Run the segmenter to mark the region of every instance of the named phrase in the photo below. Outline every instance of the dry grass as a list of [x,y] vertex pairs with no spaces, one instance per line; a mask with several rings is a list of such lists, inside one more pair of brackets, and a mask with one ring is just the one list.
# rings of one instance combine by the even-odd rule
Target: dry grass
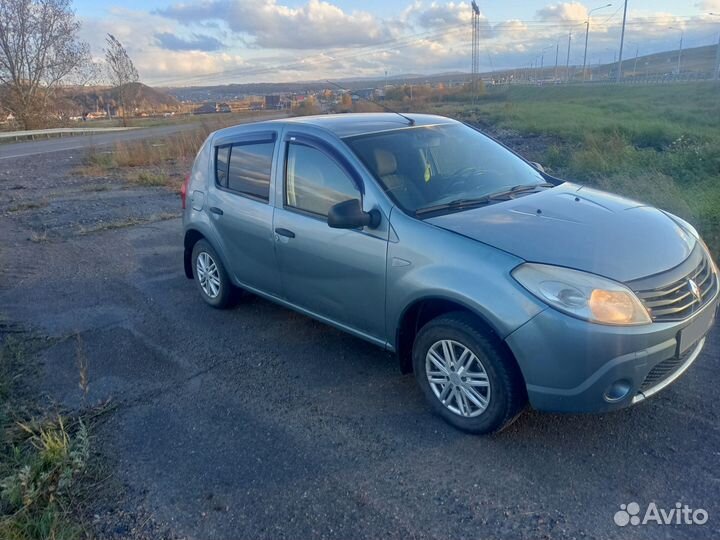
[[84,164],[75,170],[76,174],[89,177],[108,177],[121,179],[131,184],[147,187],[165,187],[173,189],[179,189],[185,174],[190,168],[198,150],[209,134],[220,126],[213,124],[204,124],[194,129],[171,135],[160,139],[119,142],[115,144],[112,151],[90,150]]
[[110,222],[101,222],[89,227],[81,226],[77,232],[81,235],[85,235],[105,231],[125,228],[159,221],[163,221],[180,217],[180,212],[168,212],[153,215],[148,218],[128,217],[128,218]]
[[40,202],[34,202],[20,203],[9,208],[7,213],[14,213],[21,212],[29,210],[40,209],[48,206],[47,202],[42,201]]
[[194,159],[201,145],[212,130],[209,126],[202,126],[198,128],[172,135],[160,140],[143,140],[117,143],[114,149],[113,156],[116,167],[137,167],[160,166],[171,161],[190,162]]
[[30,368],[29,356],[38,350],[38,340],[16,338],[7,335],[0,350],[0,472],[0,536],[3,540],[76,539],[83,534],[76,515],[76,501],[82,491],[82,483],[87,474],[90,451],[90,439],[87,424],[82,417],[68,418],[56,413],[38,412],[35,405],[24,400],[21,382],[29,376]]
[[34,243],[41,243],[45,242],[49,240],[47,231],[45,230],[44,230],[39,232],[35,231],[32,232],[29,238],[29,240],[33,242]]
[[131,184],[147,187],[165,187],[178,191],[185,175],[190,169],[199,149],[210,133],[219,129],[237,124],[242,121],[236,114],[229,114],[212,118],[211,121],[201,123],[191,129],[160,138],[119,142],[115,144],[112,150],[91,149],[87,156],[83,165],[75,169],[75,174],[88,177],[120,179]]

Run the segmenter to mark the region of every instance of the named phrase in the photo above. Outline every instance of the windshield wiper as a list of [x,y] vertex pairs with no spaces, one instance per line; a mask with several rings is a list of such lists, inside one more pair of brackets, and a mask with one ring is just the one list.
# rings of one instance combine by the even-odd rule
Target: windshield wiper
[[448,209],[454,210],[479,206],[489,203],[491,199],[489,196],[485,196],[477,198],[466,198],[456,199],[449,202],[420,208],[415,211],[416,216],[422,215]]
[[432,213],[444,210],[457,210],[470,208],[485,205],[497,199],[528,191],[535,191],[539,188],[544,187],[555,187],[554,184],[543,183],[541,184],[525,184],[519,185],[480,197],[474,198],[462,198],[453,200],[449,202],[420,208],[415,211],[416,216]]
[[492,200],[520,193],[527,191],[535,191],[539,188],[544,187],[555,187],[554,184],[546,183],[539,184],[523,184],[514,186],[508,189],[503,190],[487,195],[490,200]]

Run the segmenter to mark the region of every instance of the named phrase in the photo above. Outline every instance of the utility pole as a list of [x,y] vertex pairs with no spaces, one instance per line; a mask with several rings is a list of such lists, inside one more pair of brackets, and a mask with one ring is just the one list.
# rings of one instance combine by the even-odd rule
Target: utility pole
[[568,45],[567,49],[566,66],[566,82],[570,82],[569,69],[570,55],[571,47],[572,35],[572,31],[570,31],[568,35]]
[[622,64],[623,52],[624,40],[626,21],[628,0],[625,0],[624,5],[623,17],[621,35],[619,54],[619,58],[617,68],[616,81],[620,82],[622,75]]
[[479,82],[479,18],[480,13],[478,5],[475,0],[472,0],[471,4],[472,10],[472,83],[473,100],[477,97]]
[[556,44],[556,52],[555,65],[554,78],[554,82],[558,80],[558,69],[559,49],[559,38]]
[[[720,80],[720,37],[719,35],[716,51],[716,57],[714,67],[714,71],[712,79],[716,81]],[[720,17],[720,13],[710,12],[706,14],[710,16]]]
[[636,52],[634,61],[633,72],[633,77],[635,77],[636,73],[637,64],[639,53],[639,46],[636,47]]
[[591,14],[595,11],[606,8],[613,5],[610,3],[593,9],[588,12],[588,17],[586,21],[585,46],[583,64],[583,81],[585,81],[586,77],[587,54],[590,23]]
[[[716,56],[715,68],[714,70],[713,79],[717,81],[720,80],[720,37],[719,35]],[[720,13],[712,13],[712,12],[707,15],[720,17]]]
[[588,19],[586,21],[585,44],[583,63],[583,81],[587,80],[586,79],[586,68],[587,52],[588,44],[589,26],[590,20],[588,15]]

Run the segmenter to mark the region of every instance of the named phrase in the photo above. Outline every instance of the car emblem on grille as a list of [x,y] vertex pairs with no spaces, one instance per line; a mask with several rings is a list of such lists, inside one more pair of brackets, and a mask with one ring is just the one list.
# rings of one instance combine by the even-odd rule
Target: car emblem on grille
[[700,290],[697,284],[691,279],[689,280],[688,281],[688,285],[690,289],[690,290],[698,303],[702,302],[702,295]]

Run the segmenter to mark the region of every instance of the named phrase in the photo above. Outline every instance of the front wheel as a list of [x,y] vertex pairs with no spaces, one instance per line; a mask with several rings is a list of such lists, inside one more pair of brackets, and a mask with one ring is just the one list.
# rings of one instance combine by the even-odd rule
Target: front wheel
[[437,413],[456,428],[473,433],[484,434],[500,431],[511,424],[525,407],[527,400],[523,379],[513,358],[494,335],[482,327],[473,316],[460,312],[440,316],[426,324],[417,334],[413,348],[413,366],[416,378],[426,398]]

